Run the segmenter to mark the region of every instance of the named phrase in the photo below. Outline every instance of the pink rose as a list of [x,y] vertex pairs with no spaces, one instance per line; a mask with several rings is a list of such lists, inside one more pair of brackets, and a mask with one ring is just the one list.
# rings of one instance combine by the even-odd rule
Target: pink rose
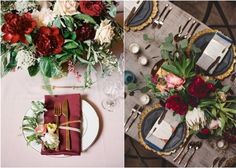
[[46,125],[42,124],[38,125],[35,129],[35,133],[39,135],[44,135],[47,131]]
[[211,120],[210,124],[209,125],[209,129],[217,129],[220,125],[220,123],[221,125],[220,120]]
[[185,83],[185,80],[175,75],[170,73],[171,74],[168,74],[165,78],[165,79],[167,83],[167,88],[172,88],[181,89],[183,84]]

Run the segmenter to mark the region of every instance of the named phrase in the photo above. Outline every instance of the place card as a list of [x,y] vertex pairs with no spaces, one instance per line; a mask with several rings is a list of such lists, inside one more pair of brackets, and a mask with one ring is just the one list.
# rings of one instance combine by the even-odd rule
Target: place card
[[180,121],[180,117],[178,114],[174,115],[172,114],[174,113],[173,110],[168,110],[165,115],[165,118],[161,121],[163,122],[159,123],[158,122],[160,118],[158,118],[158,119],[153,126],[149,132],[145,139],[150,143],[156,146],[160,149],[163,149],[166,144],[171,137],[178,125],[179,125]]
[[213,74],[213,73],[216,68],[221,62],[225,56],[229,49],[231,45],[231,40],[222,34],[218,33],[215,33],[215,34],[209,43],[198,60],[196,64],[203,69],[203,70],[208,71],[209,74]]

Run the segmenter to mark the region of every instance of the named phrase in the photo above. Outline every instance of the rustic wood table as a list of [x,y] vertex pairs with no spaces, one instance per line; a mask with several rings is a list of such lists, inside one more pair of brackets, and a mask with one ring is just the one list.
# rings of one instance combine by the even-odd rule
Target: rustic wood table
[[[144,29],[140,31],[132,32],[134,31],[129,31],[125,33],[125,40],[126,70],[131,70],[136,76],[140,87],[144,86],[145,82],[143,76],[139,73],[141,72],[145,75],[150,74],[152,68],[159,59],[160,61],[160,45],[168,35],[169,33],[173,33],[175,35],[178,31],[179,25],[184,25],[190,16],[198,22],[200,22],[200,26],[198,28],[196,32],[200,31],[208,27],[195,18],[173,4],[174,3],[164,1],[160,1],[158,4],[158,9],[162,10],[167,3],[173,8],[169,15],[166,19],[163,25],[160,29],[153,29],[150,25]],[[217,150],[214,146],[214,141],[209,143],[209,140],[200,140],[204,142],[203,143],[202,147],[198,150],[192,159],[189,165],[191,167],[207,167],[211,166],[214,159],[219,156],[231,157],[236,154],[236,145],[231,144],[227,150],[223,151]],[[127,94],[125,101],[125,122],[132,111],[131,110],[135,104],[141,104],[139,99],[141,94],[140,92],[135,92],[134,96],[130,96]],[[132,54],[129,50],[129,45],[134,42],[138,44],[141,48],[141,52],[138,54],[146,56],[149,61],[148,65],[143,66],[138,63],[138,59],[137,55]],[[138,129],[139,117],[134,123],[130,129],[126,134],[138,141],[139,140],[138,133]],[[179,165],[172,160],[177,154],[179,150],[177,152],[169,156],[162,156],[174,165],[180,167],[182,167],[192,152],[189,152],[181,164]],[[147,35],[156,40],[149,42],[143,40],[143,34],[149,34]],[[125,4],[126,8],[125,12],[128,12],[130,2],[126,1]],[[150,104],[146,107],[156,104],[158,100],[152,100]],[[199,140],[196,136],[192,136],[191,140]],[[144,48],[149,44],[152,45],[147,49]],[[229,83],[228,78],[223,82]],[[187,31],[191,24],[190,23],[186,29]],[[151,58],[156,57],[158,58]],[[127,87],[126,90],[127,93]]]

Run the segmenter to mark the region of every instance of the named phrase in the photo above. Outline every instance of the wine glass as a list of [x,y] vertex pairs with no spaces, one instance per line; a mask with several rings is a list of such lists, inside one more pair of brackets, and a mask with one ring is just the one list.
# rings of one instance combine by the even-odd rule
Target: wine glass
[[114,107],[118,104],[118,99],[120,95],[120,93],[122,90],[122,84],[119,82],[115,82],[108,81],[105,85],[103,90],[105,94],[107,97],[102,101],[102,105],[104,109],[109,110],[107,111],[112,112],[114,111]]

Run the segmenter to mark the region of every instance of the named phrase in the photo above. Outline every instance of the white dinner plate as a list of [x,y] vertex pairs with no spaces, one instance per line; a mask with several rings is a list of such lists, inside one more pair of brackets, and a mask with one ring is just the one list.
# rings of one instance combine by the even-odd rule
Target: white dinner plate
[[[88,149],[92,145],[96,138],[98,134],[99,130],[99,119],[97,114],[95,110],[87,101],[83,100],[82,101],[82,119],[83,117],[82,126],[82,142],[81,146],[82,148],[82,152],[83,152]],[[39,152],[41,152],[41,144],[39,144],[34,141],[32,141],[29,145],[34,149]],[[23,130],[23,134],[26,140],[26,137],[32,134],[32,132],[26,131]],[[25,116],[32,116],[33,114],[32,109],[28,110]],[[43,123],[43,113],[41,116]],[[23,124],[25,124],[24,121]]]

